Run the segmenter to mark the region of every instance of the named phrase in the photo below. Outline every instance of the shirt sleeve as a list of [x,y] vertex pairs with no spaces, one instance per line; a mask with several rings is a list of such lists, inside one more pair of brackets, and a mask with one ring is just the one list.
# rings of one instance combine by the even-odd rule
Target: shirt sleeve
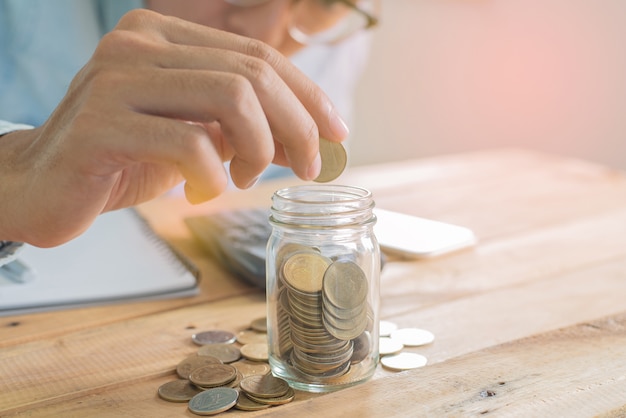
[[34,127],[30,125],[13,123],[7,121],[1,120],[0,121],[0,136],[14,131],[21,130],[33,129]]

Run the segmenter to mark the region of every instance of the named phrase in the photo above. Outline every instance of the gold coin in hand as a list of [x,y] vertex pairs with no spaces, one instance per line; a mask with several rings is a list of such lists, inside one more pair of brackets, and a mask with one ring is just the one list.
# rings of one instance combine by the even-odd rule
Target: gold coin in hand
[[341,143],[333,142],[320,137],[319,144],[319,151],[322,164],[320,173],[317,178],[314,179],[315,182],[323,183],[332,181],[341,175],[345,168],[347,163],[347,154],[345,149]]

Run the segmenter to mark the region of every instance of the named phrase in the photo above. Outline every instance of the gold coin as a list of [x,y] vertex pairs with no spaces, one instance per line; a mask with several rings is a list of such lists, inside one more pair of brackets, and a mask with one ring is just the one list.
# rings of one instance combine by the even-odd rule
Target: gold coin
[[231,363],[240,359],[241,355],[239,348],[232,344],[211,344],[209,345],[205,345],[199,348],[197,352],[198,356],[209,356],[217,358],[224,363]]
[[254,411],[266,409],[271,406],[268,404],[264,404],[256,402],[251,399],[244,393],[240,394],[235,407],[237,409],[245,411]]
[[237,341],[238,342],[243,345],[253,343],[267,343],[267,334],[259,332],[252,330],[243,330],[238,333],[236,337]]
[[347,154],[345,149],[341,143],[333,142],[320,137],[319,144],[319,151],[322,164],[320,173],[314,181],[323,183],[331,181],[337,178],[345,169],[347,162]]
[[179,377],[183,379],[188,379],[191,372],[196,369],[202,367],[212,364],[221,363],[221,362],[218,358],[210,356],[200,356],[196,354],[192,354],[186,358],[178,364],[176,370]]
[[248,377],[242,380],[239,387],[246,393],[259,398],[276,398],[285,395],[289,389],[288,383],[284,380],[267,373],[266,375],[257,375]]
[[252,395],[246,393],[244,397],[249,397],[252,401],[270,406],[281,405],[291,402],[295,396],[295,391],[290,387],[285,395],[279,397],[269,398],[264,398],[256,397]]
[[244,376],[244,378],[255,375],[262,375],[266,374],[270,372],[270,367],[267,363],[259,362],[255,362],[247,360],[240,360],[230,364],[233,366]]
[[225,364],[212,364],[193,370],[189,376],[189,380],[194,384],[202,388],[210,388],[225,385],[229,383],[237,377],[237,369],[231,365]]
[[308,293],[315,293],[321,291],[322,287],[323,277],[326,270],[331,263],[329,259],[316,253],[303,252],[294,254],[284,263],[283,270],[283,275],[288,285],[297,291]]
[[265,317],[261,317],[251,321],[250,328],[251,328],[255,331],[263,333],[267,333],[267,318]]
[[335,261],[329,266],[324,275],[323,284],[323,294],[326,300],[339,309],[344,309],[348,310],[358,308],[362,306],[366,299],[368,291],[368,284],[366,275],[360,267],[355,263],[351,261]]
[[247,359],[253,361],[268,361],[268,356],[269,356],[267,343],[251,343],[245,345],[241,347],[241,355]]
[[214,388],[202,392],[194,396],[190,401],[188,407],[191,412],[198,415],[214,415],[218,413],[223,412],[235,406],[239,394],[235,389],[229,388]]
[[160,398],[170,402],[186,402],[202,391],[203,390],[191,384],[191,382],[185,379],[180,379],[175,381],[171,381],[163,384],[158,388],[158,394]]

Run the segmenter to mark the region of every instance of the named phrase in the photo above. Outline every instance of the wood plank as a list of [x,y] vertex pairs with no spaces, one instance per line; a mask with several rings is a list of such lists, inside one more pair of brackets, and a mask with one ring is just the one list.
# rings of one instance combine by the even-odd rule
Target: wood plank
[[252,319],[265,315],[265,295],[257,294],[229,299],[208,304],[201,304],[79,331],[62,336],[0,349],[0,411],[13,408],[24,409],[38,404],[89,395],[93,391],[99,391],[106,387],[131,384],[138,380],[170,373],[185,356],[196,351],[197,347],[191,342],[191,335],[195,332],[208,329],[222,329],[238,331],[247,327]]
[[[623,394],[626,389],[626,363],[622,361],[626,353],[626,311],[611,317],[591,321],[516,340],[475,352],[471,346],[465,354],[432,364],[422,369],[396,374],[391,378],[379,375],[372,382],[353,388],[326,395],[300,395],[294,404],[272,409],[270,414],[280,416],[351,416],[361,414],[374,417],[388,416],[391,410],[395,416],[479,416],[489,413],[500,414],[512,413],[517,416],[589,416],[621,408],[626,402]],[[115,404],[116,414],[139,417],[173,416],[184,411],[186,406],[164,402],[156,397],[156,388],[173,377],[165,374],[95,389],[81,395],[89,397],[89,403],[75,398],[66,398],[30,405],[29,417],[52,416],[70,411],[77,416],[98,416],[110,410],[111,404]],[[266,416],[263,412],[253,414],[231,411],[228,416]],[[2,416],[19,416],[20,409],[15,409]],[[499,321],[506,324],[510,320],[500,314]],[[495,341],[486,341],[488,346]]]
[[[626,312],[621,314],[500,345],[421,369],[408,372],[390,378],[371,381],[364,385],[273,410],[259,416],[288,417],[351,416],[386,417],[391,413],[395,416],[422,416],[427,417],[456,416],[471,417],[490,416],[550,416],[589,417],[604,413],[623,410],[626,405],[626,361]],[[329,412],[328,405],[334,405]]]
[[[130,386],[142,386],[146,390],[154,391],[154,384],[148,385],[142,381],[171,373],[175,364],[195,349],[188,338],[194,329],[218,328],[233,329],[244,326],[247,320],[264,312],[263,298],[243,299],[239,298],[204,306],[195,306],[109,326],[102,329],[79,332],[54,341],[38,342],[19,347],[0,350],[0,375],[13,377],[8,381],[0,382],[0,410],[7,408],[14,412],[30,409],[47,411],[51,408],[69,408],[78,397],[109,393],[105,397],[118,398]],[[410,350],[425,354],[432,365],[503,343],[623,311],[626,307],[623,296],[626,292],[626,260],[618,260],[612,264],[596,266],[589,269],[513,286],[423,309],[416,306],[414,311],[390,318],[403,326],[417,326],[431,329],[437,337],[433,345]],[[144,403],[143,408],[155,417],[165,413],[160,405],[152,402]],[[128,405],[118,404],[119,411],[136,407],[136,400],[132,398]],[[220,318],[207,318],[211,312],[220,312]],[[391,374],[380,369],[376,379]],[[599,300],[603,302],[589,306],[588,300]],[[89,403],[84,411],[87,416],[93,404]],[[145,393],[142,398],[152,399]]]
[[401,314],[404,307],[423,307],[485,291],[539,280],[612,260],[626,258],[626,209],[572,223],[564,223],[511,237],[481,244],[476,248],[445,257],[429,260],[396,262],[386,263],[381,278],[382,316],[386,317]]

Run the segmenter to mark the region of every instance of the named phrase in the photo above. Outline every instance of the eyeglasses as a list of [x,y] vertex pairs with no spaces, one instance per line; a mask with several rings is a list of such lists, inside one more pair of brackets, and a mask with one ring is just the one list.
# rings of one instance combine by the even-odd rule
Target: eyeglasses
[[[289,27],[289,34],[296,41],[304,45],[319,44],[332,44],[344,40],[359,31],[369,29],[377,25],[380,13],[381,0],[297,0],[293,2],[292,17]],[[243,7],[254,7],[267,3],[272,0],[223,0],[233,5]]]

